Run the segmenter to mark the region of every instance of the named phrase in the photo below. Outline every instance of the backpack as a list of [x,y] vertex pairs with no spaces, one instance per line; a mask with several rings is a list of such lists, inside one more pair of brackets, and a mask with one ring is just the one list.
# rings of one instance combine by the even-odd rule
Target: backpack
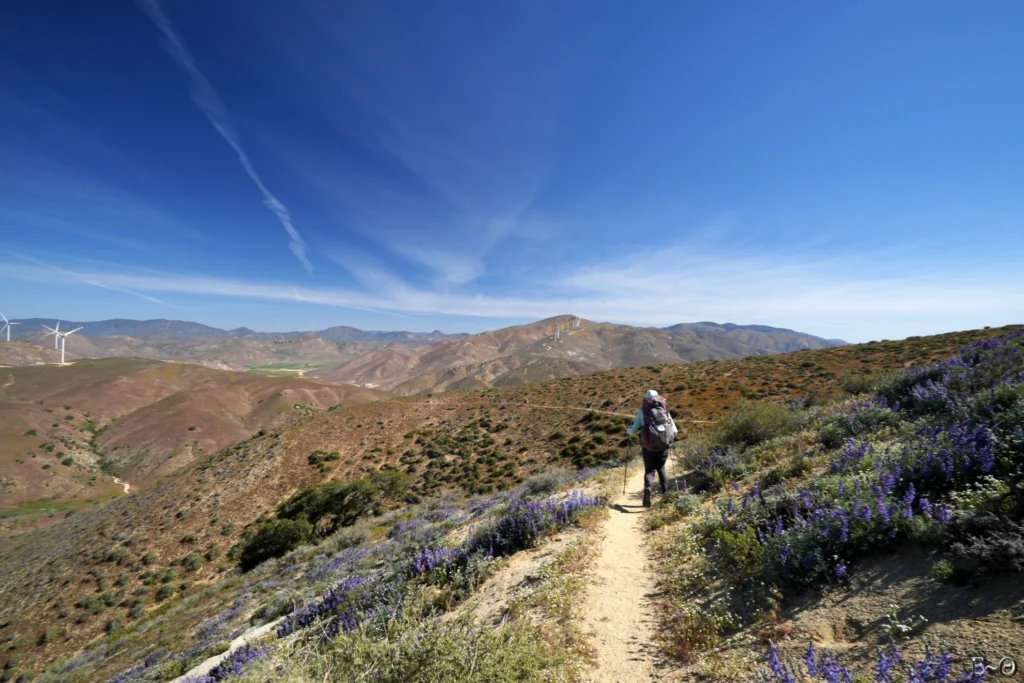
[[670,449],[675,439],[675,433],[672,427],[672,419],[669,413],[665,399],[661,395],[644,399],[642,409],[644,421],[644,427],[640,434],[642,447],[649,451],[661,452]]

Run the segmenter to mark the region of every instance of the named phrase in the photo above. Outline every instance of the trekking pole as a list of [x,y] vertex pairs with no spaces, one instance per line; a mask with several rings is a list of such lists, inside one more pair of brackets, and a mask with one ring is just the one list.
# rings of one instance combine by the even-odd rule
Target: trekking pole
[[623,461],[624,465],[623,493],[624,496],[626,492],[627,471],[628,463],[628,444],[624,449],[624,457]]

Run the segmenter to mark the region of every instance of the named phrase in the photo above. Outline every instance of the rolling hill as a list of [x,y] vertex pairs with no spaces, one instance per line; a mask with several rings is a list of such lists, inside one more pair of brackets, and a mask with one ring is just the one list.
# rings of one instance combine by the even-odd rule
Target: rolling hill
[[[50,528],[0,539],[0,622],[21,646],[22,668],[39,669],[43,663],[74,652],[102,635],[109,618],[117,615],[131,629],[129,608],[111,606],[102,617],[94,617],[85,606],[93,606],[97,583],[88,576],[117,576],[117,588],[109,591],[116,606],[118,594],[140,596],[142,612],[155,610],[151,595],[163,585],[153,577],[170,576],[193,547],[220,549],[181,589],[184,600],[201,595],[204,587],[229,568],[221,552],[239,540],[246,527],[297,490],[328,478],[350,478],[391,466],[411,473],[418,495],[431,496],[453,487],[481,493],[509,487],[535,471],[560,463],[583,466],[616,458],[622,453],[621,436],[643,390],[654,386],[666,395],[678,420],[713,417],[745,397],[787,402],[802,396],[841,394],[848,379],[945,358],[964,343],[1002,333],[1005,328],[747,358],[627,368],[510,387],[401,398],[317,412],[204,457],[147,486],[61,520]],[[313,457],[318,453],[338,455],[328,466]],[[47,642],[39,637],[50,629],[59,634]],[[523,332],[524,344],[538,331]]]
[[299,378],[272,378],[215,370],[196,365],[136,359],[103,359],[60,365],[5,368],[0,390],[0,461],[3,473],[0,506],[9,516],[39,507],[64,507],[108,492],[113,475],[137,486],[247,437],[261,428],[275,428],[301,417],[339,404],[372,401],[386,396],[384,392]]

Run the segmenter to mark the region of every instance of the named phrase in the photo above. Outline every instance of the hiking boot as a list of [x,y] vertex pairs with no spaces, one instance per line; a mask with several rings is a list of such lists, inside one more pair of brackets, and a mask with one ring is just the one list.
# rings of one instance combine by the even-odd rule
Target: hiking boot
[[645,490],[643,496],[643,505],[646,509],[651,507],[651,493],[649,490]]

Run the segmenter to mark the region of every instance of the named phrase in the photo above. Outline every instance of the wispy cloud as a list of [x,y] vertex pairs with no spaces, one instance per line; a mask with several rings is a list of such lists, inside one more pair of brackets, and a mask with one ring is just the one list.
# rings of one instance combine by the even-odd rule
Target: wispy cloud
[[191,93],[193,101],[235,153],[243,169],[263,195],[265,205],[275,214],[290,238],[289,249],[308,271],[312,273],[313,267],[307,256],[307,244],[294,226],[290,211],[266,186],[256,171],[240,141],[224,103],[207,79],[199,69],[186,46],[156,0],[138,0],[139,4],[164,36],[166,50],[190,78],[192,84]]
[[[487,262],[504,238],[520,235],[550,175],[555,158],[559,119],[572,80],[566,52],[540,57],[539,43],[558,44],[565,36],[556,36],[532,10],[513,4],[470,33],[461,10],[446,7],[419,13],[413,22],[394,22],[386,12],[368,12],[331,2],[311,2],[289,13],[268,41],[282,65],[290,65],[303,94],[302,101],[318,103],[310,114],[322,123],[316,143],[266,132],[273,145],[337,210],[343,222],[414,266],[422,266],[441,286],[467,285],[487,273]],[[357,159],[350,152],[353,138],[363,147]],[[304,50],[292,49],[300,35]],[[336,64],[338,68],[323,70],[324,63]],[[452,59],[463,52],[468,58]]]
[[77,282],[104,289],[115,291],[137,297],[150,302],[173,308],[181,308],[181,307],[158,298],[123,287],[108,284],[88,275],[58,266],[54,266],[36,258],[14,252],[8,252],[15,258],[34,265],[37,270],[22,272],[27,278],[42,282],[60,281],[67,282]]
[[[174,293],[255,300],[309,303],[379,312],[525,320],[572,312],[589,319],[635,324],[668,325],[683,321],[706,320],[768,323],[851,340],[901,336],[1024,320],[1024,284],[1011,270],[993,270],[981,279],[959,278],[943,271],[921,271],[899,274],[900,261],[872,254],[873,267],[864,254],[837,257],[825,262],[810,262],[797,255],[738,256],[671,246],[661,251],[630,254],[601,263],[570,269],[558,279],[521,286],[513,296],[469,295],[412,288],[378,264],[358,259],[346,263],[364,289],[298,287],[286,283],[242,281],[184,274],[102,271],[94,269],[63,269],[60,275],[70,280],[139,293]],[[0,270],[7,278],[34,279],[42,275],[40,268],[19,263],[0,264]],[[651,263],[672,265],[652,268]]]

